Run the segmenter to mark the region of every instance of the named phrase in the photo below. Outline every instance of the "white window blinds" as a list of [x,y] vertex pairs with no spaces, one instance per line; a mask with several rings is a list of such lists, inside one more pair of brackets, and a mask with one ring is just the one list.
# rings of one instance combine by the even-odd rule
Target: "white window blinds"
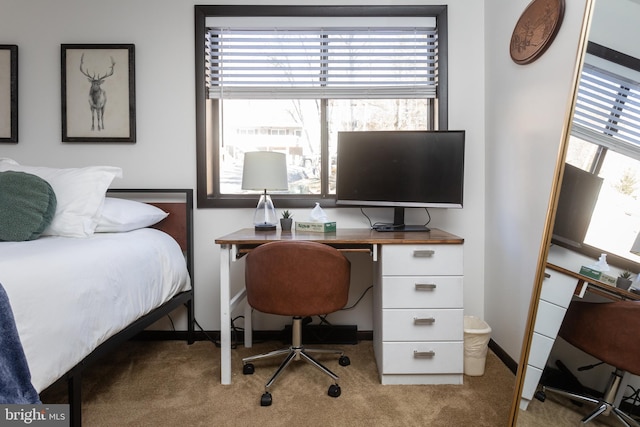
[[209,98],[249,98],[254,99],[301,98],[314,99],[323,98],[346,99],[369,98],[436,98],[438,78],[438,37],[435,27],[319,28],[225,28],[221,26],[208,28],[206,36],[206,79]]
[[581,77],[577,98],[572,131],[575,135],[631,157],[640,160],[640,84],[626,79],[585,63]]

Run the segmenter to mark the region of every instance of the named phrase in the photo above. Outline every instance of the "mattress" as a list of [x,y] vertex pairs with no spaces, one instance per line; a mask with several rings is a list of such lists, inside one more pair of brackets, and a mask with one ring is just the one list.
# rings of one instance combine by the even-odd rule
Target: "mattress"
[[99,345],[137,319],[170,299],[176,294],[190,289],[190,280],[182,251],[173,238],[161,231],[146,228],[124,233],[98,233],[88,238],[76,238],[49,236],[26,242],[0,242],[0,280],[8,295],[31,374],[34,387],[40,393],[78,363]]

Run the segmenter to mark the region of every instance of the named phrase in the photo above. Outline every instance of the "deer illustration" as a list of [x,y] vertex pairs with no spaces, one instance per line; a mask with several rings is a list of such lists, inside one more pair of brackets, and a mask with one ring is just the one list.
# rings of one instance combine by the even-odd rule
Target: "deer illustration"
[[80,66],[80,72],[85,76],[86,76],[91,85],[88,102],[89,101],[92,117],[91,131],[95,130],[95,122],[97,119],[97,126],[98,130],[104,129],[104,109],[107,99],[106,91],[100,87],[105,79],[113,75],[115,62],[112,56],[110,70],[103,76],[90,75],[88,71],[83,70],[84,52],[81,57]]

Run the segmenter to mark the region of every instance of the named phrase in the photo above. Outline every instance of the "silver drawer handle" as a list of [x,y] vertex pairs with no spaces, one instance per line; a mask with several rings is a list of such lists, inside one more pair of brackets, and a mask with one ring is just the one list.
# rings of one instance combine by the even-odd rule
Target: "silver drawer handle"
[[416,290],[431,291],[436,289],[436,284],[432,283],[417,283],[416,282],[415,287]]
[[435,355],[435,351],[424,351],[422,352],[414,350],[414,358],[433,358]]
[[435,319],[434,317],[430,317],[428,318],[414,318],[414,325],[430,325],[435,323]]
[[416,250],[413,252],[413,256],[416,257],[424,257],[422,258],[428,257],[432,257],[435,253],[435,251],[433,250]]

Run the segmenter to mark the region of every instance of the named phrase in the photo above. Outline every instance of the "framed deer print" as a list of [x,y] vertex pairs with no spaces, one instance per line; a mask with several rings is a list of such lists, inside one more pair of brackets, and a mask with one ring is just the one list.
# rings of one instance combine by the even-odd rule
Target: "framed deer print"
[[62,44],[61,48],[62,126],[62,142],[115,142],[132,143],[136,142],[135,108],[135,50],[133,44]]
[[0,45],[0,143],[18,143],[18,47],[15,45]]

